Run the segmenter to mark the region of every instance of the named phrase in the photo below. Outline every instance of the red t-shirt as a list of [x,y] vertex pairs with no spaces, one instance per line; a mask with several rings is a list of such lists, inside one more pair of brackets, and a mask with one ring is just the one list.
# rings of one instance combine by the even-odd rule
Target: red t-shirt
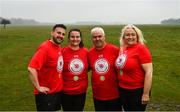
[[64,48],[63,49],[62,51],[64,63],[63,74],[63,78],[64,84],[63,89],[64,93],[72,95],[81,94],[86,92],[88,84],[88,74],[87,76],[88,69],[87,52],[88,52],[86,48],[81,48],[78,50],[72,50],[69,46]]
[[[58,92],[62,90],[63,85],[62,76],[63,60],[62,56],[61,49],[58,45],[56,45],[49,40],[46,41],[40,45],[36,52],[32,58],[29,64],[29,67],[35,68],[37,70],[38,74],[38,79],[40,86],[44,86],[49,88],[51,90],[48,93],[48,94]],[[39,93],[35,87],[34,94],[39,94]]]
[[146,46],[141,44],[138,44],[133,46],[125,48],[124,48],[123,52],[119,53],[119,57],[116,60],[115,65],[117,69],[118,73],[119,86],[126,89],[135,89],[144,87],[144,83],[145,73],[141,65],[141,64],[150,63],[152,62],[151,54]]
[[93,96],[95,99],[102,100],[110,100],[115,99],[119,97],[118,87],[118,83],[117,76],[114,65],[116,59],[118,55],[118,48],[113,45],[109,44],[105,44],[107,45],[103,48],[104,49],[98,50],[94,48],[93,48],[89,51],[88,56],[89,61],[92,72],[92,84]]

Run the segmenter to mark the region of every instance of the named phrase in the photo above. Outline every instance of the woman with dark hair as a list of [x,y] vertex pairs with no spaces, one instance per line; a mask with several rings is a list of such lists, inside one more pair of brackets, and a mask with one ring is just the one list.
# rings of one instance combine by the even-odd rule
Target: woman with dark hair
[[63,85],[64,83],[63,91],[63,95],[62,106],[64,111],[83,111],[86,97],[86,92],[88,84],[88,74],[87,76],[88,68],[87,53],[88,51],[84,46],[82,38],[82,34],[80,30],[78,29],[71,29],[69,32],[68,36],[68,40],[69,44],[67,47],[63,48],[62,52],[63,56],[64,63],[63,74]]

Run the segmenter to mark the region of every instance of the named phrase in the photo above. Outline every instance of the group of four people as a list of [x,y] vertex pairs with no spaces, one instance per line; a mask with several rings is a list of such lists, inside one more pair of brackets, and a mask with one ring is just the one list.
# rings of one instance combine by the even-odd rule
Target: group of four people
[[48,40],[41,44],[32,58],[28,66],[29,75],[35,89],[34,91],[36,103],[37,111],[46,110],[54,111],[60,110],[62,105],[63,111],[83,111],[85,103],[87,87],[88,87],[88,71],[91,70],[92,74],[91,78],[94,106],[96,111],[122,111],[120,110],[129,111],[135,110],[138,111],[144,111],[148,102],[150,99],[150,94],[152,79],[152,62],[151,55],[148,49],[144,44],[144,39],[141,31],[136,26],[132,25],[126,25],[122,30],[120,41],[120,48],[106,42],[106,36],[104,30],[100,27],[96,27],[91,30],[91,39],[94,46],[88,51],[84,46],[82,36],[82,32],[78,29],[71,29],[68,34],[68,41],[69,43],[66,47],[62,48],[59,46],[63,41],[65,37],[66,30],[66,26],[62,24],[56,24],[53,28],[51,34],[51,39]]

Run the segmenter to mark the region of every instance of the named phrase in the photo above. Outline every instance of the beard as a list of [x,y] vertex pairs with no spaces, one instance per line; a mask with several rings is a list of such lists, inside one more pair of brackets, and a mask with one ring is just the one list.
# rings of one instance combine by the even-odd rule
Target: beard
[[63,42],[63,38],[60,38],[52,37],[54,43],[59,44],[61,44]]

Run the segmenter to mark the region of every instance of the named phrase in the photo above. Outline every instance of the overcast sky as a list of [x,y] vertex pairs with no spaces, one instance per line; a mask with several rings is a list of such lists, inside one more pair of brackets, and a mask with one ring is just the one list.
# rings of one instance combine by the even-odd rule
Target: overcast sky
[[44,22],[63,23],[73,23],[81,21],[93,21],[105,23],[113,23],[117,22],[121,23],[146,24],[158,24],[162,20],[172,18],[176,18],[174,19],[180,18],[180,0],[0,0],[0,16],[6,18],[17,18],[34,19],[37,21]]

